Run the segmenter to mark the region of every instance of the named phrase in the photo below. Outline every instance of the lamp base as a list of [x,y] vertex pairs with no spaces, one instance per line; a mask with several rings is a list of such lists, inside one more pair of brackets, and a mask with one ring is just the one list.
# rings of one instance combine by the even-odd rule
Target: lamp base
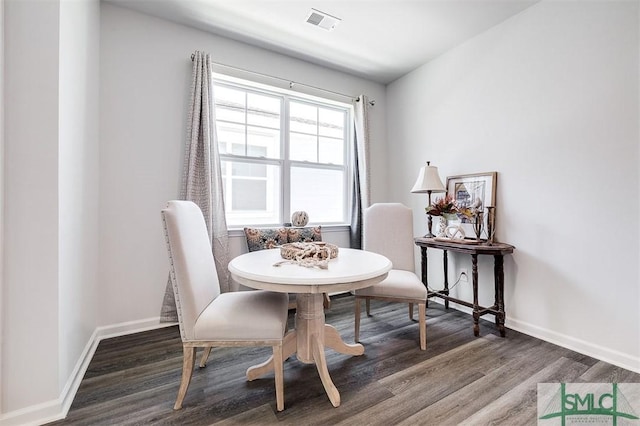
[[427,233],[424,237],[425,238],[433,238],[436,236],[432,234],[432,215],[428,213],[427,214],[428,218],[428,222]]

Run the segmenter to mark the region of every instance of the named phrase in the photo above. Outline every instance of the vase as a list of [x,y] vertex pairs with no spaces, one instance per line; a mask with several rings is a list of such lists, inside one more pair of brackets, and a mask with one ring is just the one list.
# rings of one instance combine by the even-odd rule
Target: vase
[[443,213],[439,218],[438,231],[436,235],[438,237],[447,237],[446,231],[447,227],[453,224],[457,221],[459,221],[457,214],[453,213]]

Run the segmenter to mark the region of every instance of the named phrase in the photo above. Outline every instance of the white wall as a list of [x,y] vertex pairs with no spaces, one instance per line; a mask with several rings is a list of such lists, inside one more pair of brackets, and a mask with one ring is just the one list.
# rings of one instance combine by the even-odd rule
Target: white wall
[[6,49],[3,56],[6,66],[4,102],[11,107],[6,110],[3,176],[5,196],[3,226],[5,233],[3,252],[2,344],[0,395],[1,402],[0,423],[13,424],[59,415],[70,401],[63,398],[78,381],[79,364],[96,327],[95,313],[97,277],[98,201],[98,115],[99,1],[32,1],[4,1]]
[[[377,101],[372,110],[372,168],[385,170],[385,91],[381,85],[217,36],[108,4],[101,4],[101,94],[100,211],[101,230],[100,241],[100,292],[99,324],[110,324],[155,317],[159,315],[167,277],[167,258],[159,213],[168,200],[178,196],[183,160],[183,148],[186,131],[186,113],[191,81],[191,54],[195,49],[210,52],[216,62],[280,77],[342,93],[357,95],[363,92]],[[380,172],[373,179],[373,199],[386,198],[386,175]],[[245,249],[241,237],[231,240],[232,256]]]
[[8,411],[56,398],[58,394],[58,196],[58,22],[59,6],[57,2],[9,1],[5,3],[5,97],[7,108],[5,112],[5,224],[3,316],[2,330],[3,342],[1,399],[3,410]]
[[[638,2],[601,2],[541,2],[391,84],[387,91],[387,118],[390,164],[395,172],[390,177],[390,195],[414,207],[416,230],[426,231],[424,212],[426,199],[408,192],[422,163],[428,160],[438,167],[442,176],[498,170],[497,211],[497,239],[516,245],[516,253],[505,260],[507,325],[640,372],[640,313],[638,225],[635,221],[640,216],[638,196],[639,87]],[[481,302],[492,302],[491,259],[480,259]],[[430,271],[431,283],[441,282],[440,254],[433,253]],[[463,298],[471,298],[470,284],[462,284],[456,289]],[[470,259],[455,255],[456,266],[470,268]]]
[[[2,326],[4,314],[3,307],[4,279],[4,185],[4,132],[4,84],[5,80],[4,71],[4,30],[0,32],[0,388],[1,390],[3,374],[2,371],[3,347]],[[4,13],[4,2],[0,2],[0,27],[4,29],[5,24]],[[0,413],[3,412],[2,398],[0,398]]]
[[81,354],[97,325],[95,312],[98,278],[96,273],[98,265],[98,161],[99,49],[99,0],[68,1],[61,1],[60,5],[59,146],[59,226],[60,230],[59,251],[59,320],[60,358],[59,387],[63,386],[71,375]]

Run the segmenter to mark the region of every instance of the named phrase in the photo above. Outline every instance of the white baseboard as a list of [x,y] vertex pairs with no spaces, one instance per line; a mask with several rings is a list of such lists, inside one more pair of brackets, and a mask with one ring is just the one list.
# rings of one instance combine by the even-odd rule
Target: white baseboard
[[122,323],[108,326],[97,327],[91,336],[59,397],[54,400],[6,413],[0,415],[0,426],[31,425],[40,425],[65,418],[91,360],[101,340],[128,334],[162,328],[175,325],[177,323],[159,323],[159,317]]
[[[505,326],[509,328],[522,333],[594,358],[608,363],[640,374],[640,358],[589,342],[531,324],[511,317],[508,314],[505,319]],[[468,314],[472,315],[472,309],[450,301],[450,307]],[[431,299],[428,301],[444,304],[442,300]]]
[[536,326],[526,322],[511,318],[507,316],[505,322],[506,327],[574,351],[583,354],[636,373],[640,373],[640,358],[599,345],[550,330]]

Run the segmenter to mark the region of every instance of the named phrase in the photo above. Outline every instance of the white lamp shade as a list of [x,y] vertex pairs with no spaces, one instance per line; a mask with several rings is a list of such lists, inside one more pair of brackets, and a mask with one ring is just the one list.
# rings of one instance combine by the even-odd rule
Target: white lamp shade
[[441,192],[445,192],[446,190],[439,176],[437,166],[432,166],[428,163],[420,169],[418,177],[411,191],[413,193]]

